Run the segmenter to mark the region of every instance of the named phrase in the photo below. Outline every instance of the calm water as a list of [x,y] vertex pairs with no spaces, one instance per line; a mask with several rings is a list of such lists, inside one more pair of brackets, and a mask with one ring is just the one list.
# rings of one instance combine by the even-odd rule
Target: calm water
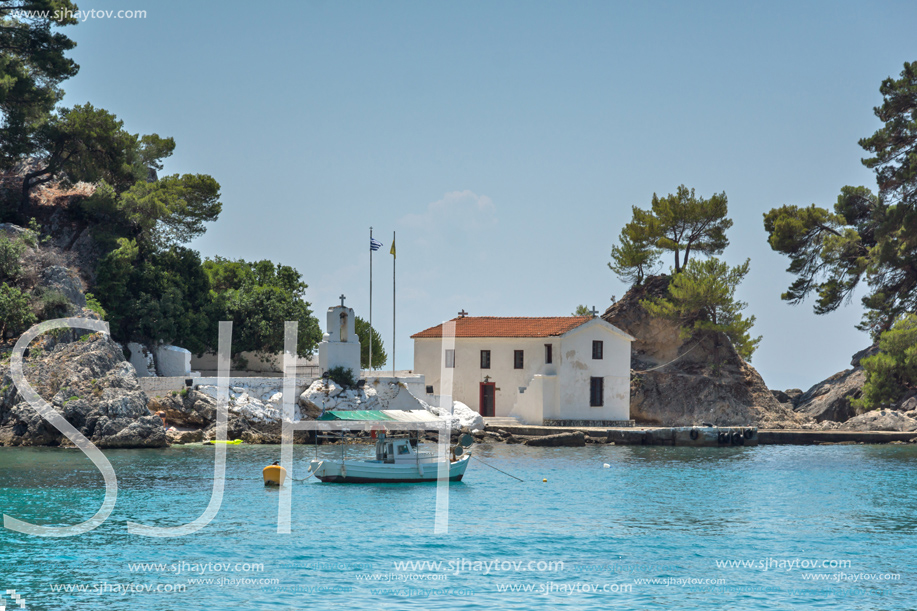
[[[847,446],[708,449],[595,446],[577,449],[476,446],[474,455],[525,480],[521,483],[473,461],[463,482],[450,486],[449,534],[433,534],[436,485],[337,485],[308,482],[293,485],[292,535],[277,535],[278,491],[261,485],[261,468],[279,457],[279,446],[228,447],[228,478],[224,502],[216,520],[196,535],[171,540],[128,535],[126,521],[167,526],[189,522],[204,511],[210,496],[214,449],[201,446],[106,452],[119,476],[119,497],[112,518],[92,533],[67,539],[36,538],[0,528],[0,593],[13,588],[26,599],[28,609],[448,609],[588,608],[641,610],[754,609],[916,609],[914,546],[917,529],[917,446]],[[78,450],[0,449],[0,506],[5,514],[40,524],[74,524],[94,515],[104,495],[101,476]],[[314,455],[313,447],[296,446],[297,465]],[[435,563],[411,568],[398,562]],[[160,565],[142,571],[137,563]]]

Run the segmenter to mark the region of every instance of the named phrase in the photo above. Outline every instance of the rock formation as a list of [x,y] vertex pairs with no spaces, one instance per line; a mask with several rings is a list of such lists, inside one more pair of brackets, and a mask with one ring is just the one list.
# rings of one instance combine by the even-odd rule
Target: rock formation
[[636,338],[632,345],[631,417],[641,424],[680,426],[708,423],[725,426],[754,424],[763,428],[797,428],[809,419],[794,412],[789,405],[780,403],[767,388],[758,372],[741,357],[724,334],[707,332],[688,340],[681,339],[679,326],[671,321],[650,316],[640,304],[641,299],[666,295],[669,278],[665,276],[650,276],[605,311],[603,318]]
[[[120,347],[105,334],[85,334],[77,338],[78,330],[55,337],[51,335],[42,336],[30,346],[24,369],[26,377],[35,390],[96,446],[106,448],[161,447],[167,445],[166,435],[160,419],[152,415],[147,408],[147,397],[140,388],[134,370],[124,359]],[[0,445],[69,445],[70,441],[43,419],[20,395],[9,374],[9,361],[0,366]]]
[[838,427],[841,430],[891,431],[897,431],[906,432],[917,431],[917,420],[899,411],[882,409],[871,411],[851,418]]
[[[352,410],[423,409],[442,417],[447,416],[447,410],[430,405],[413,395],[404,384],[382,381],[368,384],[362,389],[343,389],[330,380],[327,391],[322,380],[317,380],[300,396],[299,405],[310,414],[321,413],[322,409],[331,410]],[[452,419],[451,425],[453,429],[467,428],[473,430],[484,430],[484,418],[463,403],[455,401],[449,414]]]

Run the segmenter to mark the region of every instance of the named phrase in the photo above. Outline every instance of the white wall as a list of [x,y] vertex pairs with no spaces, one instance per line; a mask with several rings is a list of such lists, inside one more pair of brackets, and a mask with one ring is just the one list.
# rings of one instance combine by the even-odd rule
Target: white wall
[[[604,420],[629,420],[630,378],[630,341],[624,336],[591,322],[563,336],[561,344],[562,357],[558,373],[558,396],[556,404],[560,411],[555,417],[546,419],[581,420],[599,421]],[[600,407],[590,407],[590,377],[604,377],[604,405]],[[592,359],[592,340],[603,340],[603,359]]]
[[[283,373],[283,353],[267,354],[251,352],[243,352],[239,355],[247,361],[246,372],[274,373]],[[218,371],[218,359],[216,353],[210,352],[204,354],[199,357],[193,354],[191,356],[191,369],[198,371]],[[318,367],[318,362],[308,358],[297,357],[297,367],[311,366]]]
[[[464,403],[474,410],[479,412],[480,402],[480,384],[487,375],[496,386],[495,397],[495,416],[508,416],[515,403],[519,387],[525,387],[535,374],[545,371],[544,346],[547,342],[554,344],[554,361],[556,361],[560,346],[559,338],[455,338],[455,367],[453,371],[453,399]],[[414,371],[425,376],[426,384],[434,386],[434,394],[443,394],[440,384],[441,368],[441,339],[437,338],[414,339]],[[480,369],[480,350],[491,350],[491,369]],[[524,351],[523,370],[514,369],[514,352],[517,348]]]
[[336,367],[341,366],[351,369],[355,380],[360,377],[360,343],[355,331],[355,314],[353,309],[342,306],[335,306],[328,309],[326,332],[318,347],[320,366],[323,372]]
[[155,364],[152,353],[144,346],[136,342],[129,342],[126,347],[130,353],[129,363],[135,368],[138,377],[145,377],[156,376]]
[[[543,419],[570,420],[629,420],[630,338],[602,319],[597,318],[562,336],[543,338],[455,338],[455,367],[453,371],[453,398],[466,404],[477,412],[480,408],[480,384],[487,375],[496,385],[495,416],[510,416],[515,409],[521,410],[530,418],[537,419],[534,414],[540,393]],[[426,384],[433,386],[434,394],[441,395],[441,338],[419,338],[414,340],[414,371],[425,376]],[[601,407],[589,407],[590,380],[592,376],[604,378],[605,404]],[[592,340],[602,340],[604,344],[604,359],[592,359]],[[480,352],[483,348],[491,350],[491,369],[480,369]],[[524,367],[520,370],[514,369],[513,353],[518,349],[524,350]],[[553,344],[553,364],[545,365],[545,344]],[[531,395],[526,397],[536,375],[544,375]],[[520,394],[519,387],[526,387],[525,393]]]
[[169,345],[163,345],[155,348],[157,368],[160,374],[165,377],[174,376],[189,376],[191,371],[190,366],[191,353],[187,349]]

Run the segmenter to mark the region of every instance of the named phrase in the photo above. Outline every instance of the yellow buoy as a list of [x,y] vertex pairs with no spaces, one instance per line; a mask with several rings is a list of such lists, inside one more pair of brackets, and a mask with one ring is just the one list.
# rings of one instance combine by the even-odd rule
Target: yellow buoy
[[544,480],[543,478],[543,482],[546,483],[547,481],[546,477]]
[[284,483],[286,476],[286,470],[280,466],[275,464],[267,466],[263,470],[264,486],[280,486]]

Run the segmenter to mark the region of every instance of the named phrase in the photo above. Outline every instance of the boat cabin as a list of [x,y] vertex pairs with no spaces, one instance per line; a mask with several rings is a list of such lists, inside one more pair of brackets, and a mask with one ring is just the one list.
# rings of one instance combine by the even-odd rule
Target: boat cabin
[[376,460],[385,463],[391,463],[407,461],[415,461],[417,458],[416,451],[411,439],[405,438],[389,438],[384,435],[380,435],[376,442]]

